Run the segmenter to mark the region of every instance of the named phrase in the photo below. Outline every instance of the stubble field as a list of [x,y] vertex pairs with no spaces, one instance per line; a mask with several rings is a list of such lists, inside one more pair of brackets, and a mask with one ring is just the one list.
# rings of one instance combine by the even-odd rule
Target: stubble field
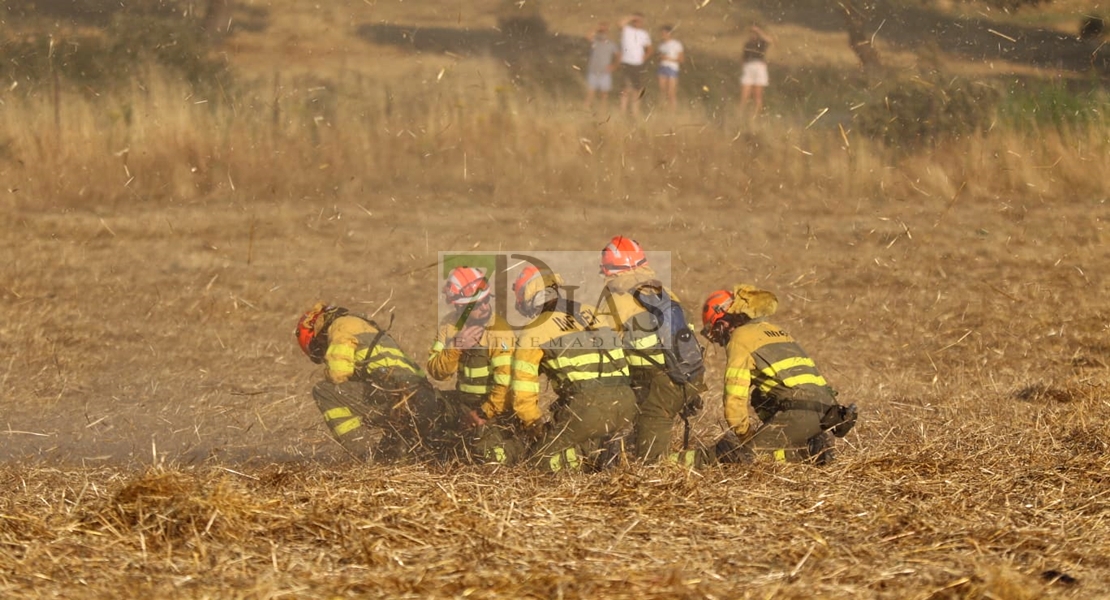
[[[5,104],[0,284],[0,594],[6,597],[433,597],[1088,598],[1110,596],[1110,371],[1110,334],[1105,133],[973,138],[909,156],[885,157],[848,131],[809,129],[782,112],[751,129],[702,105],[637,124],[582,112],[571,98],[534,98],[496,71],[497,60],[401,50],[365,39],[358,26],[415,20],[491,27],[490,15],[390,12],[373,14],[299,13],[306,32],[344,31],[331,47],[352,71],[329,76],[337,89],[376,89],[375,75],[354,71],[358,52],[391,57],[393,100],[353,101],[298,87],[284,74],[280,126],[266,103],[198,116],[194,100],[171,92],[139,101],[126,131],[94,104],[65,111],[70,139],[53,147],[48,126],[20,125],[13,101]],[[778,322],[802,342],[845,402],[858,403],[862,417],[830,467],[764,464],[686,469],[660,464],[555,478],[487,465],[366,466],[352,463],[330,437],[308,393],[320,372],[301,355],[292,335],[296,317],[319,298],[395,318],[393,333],[409,353],[423,359],[435,329],[439,250],[598,250],[617,233],[672,254],[674,288],[691,310],[712,290],[746,280],[778,293]],[[711,348],[707,410],[694,419],[694,444],[710,444],[723,429],[719,402],[723,352]],[[270,87],[269,48],[246,32],[223,42]],[[271,36],[295,48],[303,41],[271,5]]]

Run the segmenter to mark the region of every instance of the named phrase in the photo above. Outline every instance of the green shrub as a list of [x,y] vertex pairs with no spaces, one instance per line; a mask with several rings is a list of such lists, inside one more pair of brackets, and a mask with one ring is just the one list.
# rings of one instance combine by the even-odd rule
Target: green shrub
[[872,97],[856,112],[854,119],[860,132],[891,146],[913,149],[933,144],[944,139],[957,138],[968,134],[988,131],[996,120],[1002,95],[996,87],[982,82],[957,78],[945,81],[928,81],[918,78],[883,85],[872,91]]
[[1104,123],[1110,101],[1105,90],[1097,82],[1073,82],[1033,80],[1018,80],[1007,90],[1000,107],[1000,118],[1006,126],[1020,130],[1030,130],[1047,126],[1058,128],[1092,126],[1100,126]]
[[498,29],[505,35],[511,38],[525,40],[546,38],[548,34],[548,25],[542,14],[542,8],[538,1],[522,2],[511,0],[503,0],[497,10]]
[[226,69],[225,63],[211,56],[209,38],[197,21],[190,19],[135,15],[122,15],[113,20],[107,31],[111,42],[107,50],[109,65],[124,65],[135,66],[149,61],[177,72],[194,84],[210,81],[222,75]]
[[228,73],[226,63],[212,55],[209,38],[201,28],[197,19],[150,12],[117,12],[102,29],[62,38],[53,38],[47,34],[29,35],[0,42],[0,50],[6,59],[0,66],[0,76],[26,85],[25,92],[32,93],[37,84],[49,81],[54,75],[83,89],[97,91],[127,83],[142,76],[143,67],[150,65],[162,68],[197,86],[212,86]]
[[1034,8],[1038,6],[1050,4],[1052,0],[987,0],[987,4],[1001,9],[1007,11],[1015,11],[1025,7]]

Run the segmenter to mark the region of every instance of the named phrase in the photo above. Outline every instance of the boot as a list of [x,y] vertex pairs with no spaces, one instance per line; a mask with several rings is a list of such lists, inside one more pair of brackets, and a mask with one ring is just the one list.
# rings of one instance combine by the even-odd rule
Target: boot
[[808,459],[817,465],[822,466],[831,464],[835,457],[834,442],[832,436],[827,432],[823,432],[807,440],[808,454]]

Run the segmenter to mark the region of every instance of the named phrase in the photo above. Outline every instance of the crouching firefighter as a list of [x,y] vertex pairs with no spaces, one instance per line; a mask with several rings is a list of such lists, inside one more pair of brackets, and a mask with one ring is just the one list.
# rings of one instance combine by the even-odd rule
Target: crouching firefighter
[[352,314],[345,308],[318,303],[300,318],[295,332],[301,348],[314,363],[326,365],[325,378],[313,387],[312,396],[334,436],[347,451],[362,460],[399,460],[431,458],[443,442],[444,432],[449,426],[443,414],[435,391],[419,367],[378,324],[362,316]]
[[[645,252],[639,242],[617,235],[601,252],[600,267],[606,286],[597,310],[599,316],[611,315],[623,338],[638,410],[633,436],[636,457],[650,463],[665,458],[693,467],[695,452],[689,448],[689,419],[701,408],[704,370],[703,350],[687,321],[683,309],[672,292],[664,287],[649,264]],[[683,419],[685,429],[682,452],[672,452],[672,436],[676,417]]]
[[[857,416],[856,405],[842,406],[835,401],[835,394],[810,358],[790,334],[766,320],[778,309],[775,294],[746,285],[737,285],[731,290],[721,290],[711,293],[703,307],[703,334],[710,341],[726,348],[727,360],[724,382],[724,415],[731,431],[716,445],[716,456],[720,462],[735,462],[754,455],[772,455],[776,461],[795,462],[809,460],[826,465],[833,459],[833,442],[828,432],[842,438],[854,426]],[[764,425],[751,432],[748,410],[749,402]]]
[[[530,266],[522,271],[513,284],[517,310],[531,321],[519,333],[513,357],[511,385],[515,414],[536,440],[532,448],[534,466],[549,472],[583,470],[585,462],[613,436],[630,429],[636,414],[635,397],[630,386],[628,365],[618,335],[609,327],[602,327],[590,310],[568,299],[559,275]],[[546,375],[556,394],[550,421],[545,420],[539,404],[541,373]]]
[[463,427],[462,434],[477,461],[512,464],[520,460],[525,449],[509,401],[509,394],[514,337],[508,322],[494,314],[490,284],[483,271],[472,267],[457,267],[451,271],[443,288],[444,299],[455,310],[441,323],[425,368],[433,379],[440,381],[456,376],[456,390],[443,393],[450,411],[459,414]]

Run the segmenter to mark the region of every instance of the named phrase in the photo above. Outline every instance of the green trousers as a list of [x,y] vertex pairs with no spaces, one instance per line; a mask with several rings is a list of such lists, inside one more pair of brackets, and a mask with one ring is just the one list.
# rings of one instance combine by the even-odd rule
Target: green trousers
[[519,424],[514,415],[505,414],[486,421],[485,425],[477,428],[471,433],[470,443],[473,450],[474,460],[478,462],[511,465],[519,463],[525,455],[526,447]]
[[532,449],[532,464],[541,470],[552,472],[582,470],[591,459],[592,455],[599,452],[608,438],[632,427],[637,412],[635,395],[628,385],[594,385],[580,390],[556,403],[552,422],[545,433]]
[[[526,446],[517,420],[513,414],[503,414],[488,420],[480,427],[464,428],[460,425],[457,436],[457,446],[452,448],[453,456],[461,461],[476,463],[495,463],[509,465],[518,463],[524,456]],[[480,407],[486,397],[452,390],[440,392],[446,406],[445,412],[451,415],[457,422],[461,422],[465,414]]]
[[636,457],[647,462],[653,462],[670,455],[675,422],[688,400],[693,398],[699,394],[699,382],[684,385],[675,383],[667,374],[663,368],[644,368],[633,371],[632,386],[636,396],[638,409],[633,436]]
[[778,412],[743,443],[758,455],[769,455],[776,460],[788,462],[799,462],[809,458],[808,439],[823,433],[820,424],[821,414],[811,410],[788,410]]
[[445,414],[432,386],[422,379],[414,378],[410,380],[371,381],[351,380],[338,384],[322,380],[314,386],[312,393],[317,405],[334,436],[348,452],[363,460],[419,460],[434,456],[444,443],[446,424],[450,420]]
[[708,449],[708,461],[724,463],[749,462],[762,458],[783,462],[795,462],[812,461],[818,464],[827,464],[833,460],[833,445],[832,436],[820,427],[821,414],[811,410],[788,410],[774,413],[765,424],[744,439],[738,438],[730,432],[723,436],[714,448]]

